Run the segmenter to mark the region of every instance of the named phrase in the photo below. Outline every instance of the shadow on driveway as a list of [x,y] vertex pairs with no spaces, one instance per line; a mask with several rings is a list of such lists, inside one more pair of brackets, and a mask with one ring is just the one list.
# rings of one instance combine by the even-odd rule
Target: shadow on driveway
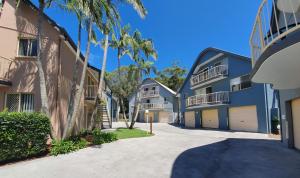
[[208,145],[198,147],[187,150],[180,154],[176,159],[173,165],[171,176],[173,178],[191,177],[200,178],[276,178],[295,178],[300,177],[300,153],[296,151],[284,147],[279,141],[273,140],[243,139],[233,139],[231,138],[226,140]]

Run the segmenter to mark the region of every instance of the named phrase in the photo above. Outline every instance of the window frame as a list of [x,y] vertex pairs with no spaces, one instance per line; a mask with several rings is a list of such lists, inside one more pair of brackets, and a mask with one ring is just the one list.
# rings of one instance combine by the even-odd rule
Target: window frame
[[[244,75],[231,79],[230,84],[230,91],[233,92],[237,92],[249,89],[253,87],[253,84],[250,78],[250,74],[245,74],[247,75]],[[232,85],[231,81],[236,79],[240,79],[240,83],[233,85]],[[250,87],[244,88],[242,88],[242,84],[247,82],[250,82]],[[233,88],[233,86],[238,86],[238,90],[234,91]],[[247,77],[248,75],[248,80],[246,80],[242,81],[243,76],[244,77]]]
[[[23,40],[30,40],[28,41],[36,40],[37,42],[37,49],[38,47],[38,40],[36,38],[32,37],[18,37],[17,50],[17,58],[33,58],[33,59],[37,58],[38,52],[38,48],[36,52],[37,55],[35,56],[24,56],[19,54],[20,46],[20,41]],[[28,44],[29,46],[29,43]]]
[[[35,110],[35,97],[34,93],[20,93],[14,92],[12,93],[5,93],[5,102],[4,107],[7,108],[7,96],[10,95],[18,95],[19,99],[18,106],[18,111],[14,111],[17,112],[23,112],[25,111],[21,111],[22,105],[21,106],[22,102],[22,95],[32,95],[33,97],[33,105],[32,109],[33,108],[32,112],[36,111]],[[12,112],[14,112],[13,110]]]

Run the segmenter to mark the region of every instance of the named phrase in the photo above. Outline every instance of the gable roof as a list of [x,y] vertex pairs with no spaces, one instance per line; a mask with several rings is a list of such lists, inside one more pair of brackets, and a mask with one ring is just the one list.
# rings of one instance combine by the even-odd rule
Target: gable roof
[[[47,14],[43,13],[43,17],[47,20],[49,24],[53,26],[58,32],[64,36],[65,41],[66,41],[70,44],[74,51],[77,51],[77,46],[76,44],[64,28],[57,24],[54,20],[50,18]],[[27,5],[31,7],[33,10],[38,11],[38,7],[30,0],[24,0],[20,1],[23,2]],[[88,67],[89,67],[94,70],[95,70],[100,73],[101,73],[101,70],[89,64],[88,63]],[[85,61],[85,59],[84,55],[80,52],[80,57],[82,61]]]
[[177,93],[180,93],[185,84],[189,81],[188,80],[194,71],[194,70],[197,66],[198,63],[202,58],[204,56],[209,52],[214,51],[212,52],[217,52],[216,56],[217,55],[221,53],[222,53],[226,56],[231,56],[237,59],[244,60],[246,62],[247,62],[251,63],[251,59],[247,57],[230,52],[215,48],[211,47],[209,47],[205,49],[199,54],[191,68],[185,80],[182,85],[178,90]]
[[150,78],[146,78],[146,80],[145,78],[143,82],[147,80],[149,80],[153,81],[165,89],[171,93],[171,94],[176,95],[176,92],[171,89],[170,88],[166,86],[154,79]]

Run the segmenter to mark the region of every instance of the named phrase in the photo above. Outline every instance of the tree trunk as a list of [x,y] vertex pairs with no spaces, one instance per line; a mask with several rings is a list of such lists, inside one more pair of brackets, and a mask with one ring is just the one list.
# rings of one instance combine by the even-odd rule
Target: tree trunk
[[37,56],[37,62],[36,60],[38,70],[40,87],[41,99],[41,112],[45,114],[50,118],[49,108],[48,103],[48,99],[46,85],[45,75],[42,64],[41,59],[42,61],[42,45],[43,41],[42,36],[42,29],[43,13],[45,6],[44,1],[39,1],[39,11],[38,18],[37,31],[38,37]]
[[123,113],[123,117],[126,127],[129,128],[129,126],[125,111],[125,109],[123,99],[120,98],[121,105]]
[[116,119],[117,123],[118,122],[120,117],[120,107],[121,109],[120,104],[120,99],[119,98],[117,102],[117,106]]
[[99,85],[97,94],[100,99],[102,98],[102,88],[104,81],[105,74],[106,68],[107,57],[108,49],[108,45],[109,35],[107,35],[109,34],[105,35],[105,39],[104,50],[103,59],[101,72]]
[[79,113],[79,108],[81,101],[82,96],[85,84],[85,81],[88,64],[88,61],[90,53],[90,46],[92,35],[92,26],[93,22],[92,19],[89,19],[88,35],[88,39],[86,51],[84,65],[81,77],[80,84],[79,88],[78,93],[76,93],[74,104],[74,112],[71,118],[69,126],[67,129],[66,133],[63,137],[63,139],[67,138],[71,133],[74,126]]
[[141,80],[142,76],[140,70],[139,72],[138,79],[136,80],[138,80],[140,84],[138,85],[136,94],[135,99],[134,112],[133,114],[131,123],[129,129],[133,129],[133,128],[138,116],[140,107],[140,102],[139,93],[141,86]]
[[[101,71],[100,80],[97,93],[96,101],[97,117],[97,118],[101,117],[99,115],[100,111],[98,111],[99,106],[102,102],[102,87],[104,82],[104,78],[106,69],[107,56],[108,50],[108,45],[109,35],[107,34],[106,33],[105,38],[104,51],[103,58],[102,67]],[[102,119],[100,119],[100,126],[102,126]]]
[[[72,117],[74,113],[74,102],[76,94],[77,89],[76,91],[78,77],[80,60],[81,42],[81,22],[82,22],[79,18],[78,34],[78,38],[76,55],[75,64],[73,67],[73,74],[72,72],[73,79],[72,77],[71,92],[69,98],[68,112],[67,117],[67,124],[65,128],[69,128],[70,126]],[[69,129],[65,129],[63,134],[63,138],[65,138],[67,134],[67,130]]]

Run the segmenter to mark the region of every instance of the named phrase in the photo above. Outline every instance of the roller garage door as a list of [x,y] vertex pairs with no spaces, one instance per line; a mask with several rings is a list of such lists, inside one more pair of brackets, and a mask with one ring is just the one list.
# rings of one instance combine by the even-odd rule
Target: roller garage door
[[172,115],[173,114],[169,112],[165,112],[161,111],[160,113],[159,111],[159,122],[162,123],[170,123],[171,121]]
[[218,111],[217,109],[212,109],[214,110],[203,110],[202,113],[202,127],[207,128],[219,128],[219,124]]
[[193,111],[189,112],[185,112],[185,127],[194,128],[195,128],[195,112]]
[[257,110],[256,106],[245,106],[241,107],[234,107],[229,109],[229,126],[231,130],[244,131],[252,132],[256,132],[258,131],[258,127]]
[[297,99],[292,101],[292,110],[293,124],[294,140],[294,142],[295,148],[300,149],[300,99]]
[[144,122],[147,123],[147,122],[150,123],[151,118],[153,123],[154,122],[155,122],[154,118],[155,120],[154,116],[154,112],[149,112],[148,115],[148,121],[147,119],[147,115],[145,112],[144,117]]

